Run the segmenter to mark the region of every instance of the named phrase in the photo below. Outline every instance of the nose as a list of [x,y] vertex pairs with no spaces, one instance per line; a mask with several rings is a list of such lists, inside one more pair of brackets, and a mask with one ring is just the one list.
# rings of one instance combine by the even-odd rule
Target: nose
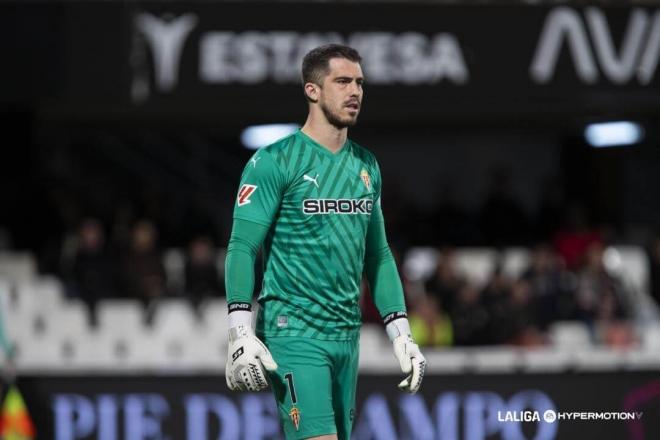
[[358,97],[361,95],[362,91],[361,87],[356,81],[352,81],[351,84],[350,93],[352,97]]

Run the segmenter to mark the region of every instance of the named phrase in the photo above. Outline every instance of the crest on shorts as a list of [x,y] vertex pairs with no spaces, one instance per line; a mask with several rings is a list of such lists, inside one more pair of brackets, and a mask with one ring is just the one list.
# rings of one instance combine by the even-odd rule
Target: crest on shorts
[[299,429],[300,419],[300,412],[298,408],[294,406],[291,410],[290,409],[289,415],[295,427],[296,431],[300,430]]
[[366,169],[363,168],[360,174],[360,176],[368,191],[369,190],[371,189],[371,184],[370,177]]

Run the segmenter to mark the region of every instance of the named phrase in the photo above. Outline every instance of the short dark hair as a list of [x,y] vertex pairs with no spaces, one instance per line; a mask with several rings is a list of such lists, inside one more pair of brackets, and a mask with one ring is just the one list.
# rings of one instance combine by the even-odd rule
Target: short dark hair
[[334,58],[344,58],[356,63],[362,62],[358,51],[348,46],[337,44],[327,44],[316,48],[307,53],[304,58],[302,64],[302,76],[303,86],[309,82],[316,84],[321,85],[323,79],[329,72],[329,61]]

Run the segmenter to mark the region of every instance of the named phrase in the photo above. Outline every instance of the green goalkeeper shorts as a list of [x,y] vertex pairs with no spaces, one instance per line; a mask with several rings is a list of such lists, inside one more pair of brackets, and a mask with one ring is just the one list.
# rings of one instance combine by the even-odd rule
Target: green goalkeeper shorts
[[263,340],[278,365],[276,372],[269,372],[269,379],[277,401],[280,420],[287,440],[302,439],[316,436],[336,433],[339,440],[349,440],[355,413],[355,403],[358,369],[359,347],[359,337],[350,340],[338,341],[328,341],[297,337],[264,337]]

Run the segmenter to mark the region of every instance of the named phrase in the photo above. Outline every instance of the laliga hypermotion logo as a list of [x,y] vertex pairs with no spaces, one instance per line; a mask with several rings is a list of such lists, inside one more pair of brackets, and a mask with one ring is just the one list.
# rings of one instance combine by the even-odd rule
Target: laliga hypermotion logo
[[257,186],[248,184],[244,184],[240,189],[237,198],[238,206],[242,206],[251,203],[249,199],[254,192],[257,188]]

